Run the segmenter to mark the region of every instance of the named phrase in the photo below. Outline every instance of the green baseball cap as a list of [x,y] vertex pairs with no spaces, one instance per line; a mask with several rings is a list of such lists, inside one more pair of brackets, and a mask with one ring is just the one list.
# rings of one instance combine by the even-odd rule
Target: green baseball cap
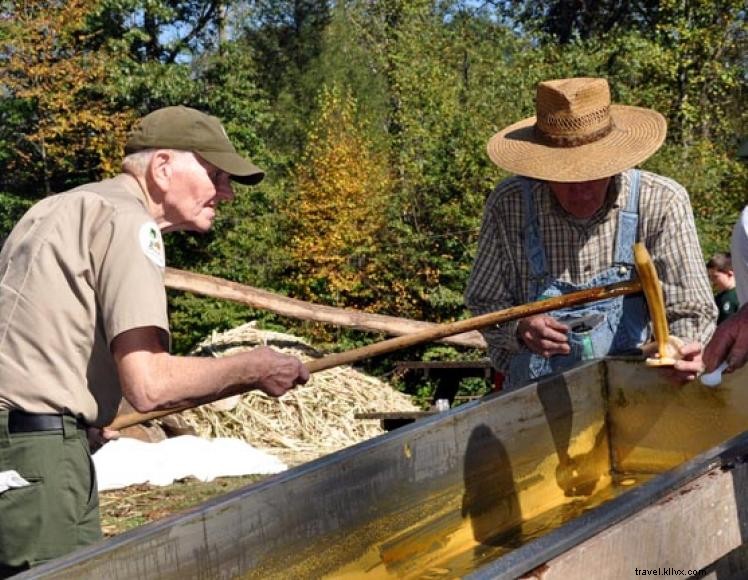
[[172,106],[156,110],[148,114],[138,121],[130,132],[125,147],[125,153],[128,154],[147,149],[171,149],[189,151],[198,154],[207,161],[230,175],[233,180],[243,184],[252,185],[259,183],[264,177],[264,172],[249,160],[239,155],[228,137],[226,132],[218,118],[189,107],[179,106]]

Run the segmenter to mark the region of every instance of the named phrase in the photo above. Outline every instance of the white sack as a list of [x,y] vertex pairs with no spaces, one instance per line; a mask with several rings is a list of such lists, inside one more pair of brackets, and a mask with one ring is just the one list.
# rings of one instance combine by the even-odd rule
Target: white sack
[[148,483],[159,486],[169,485],[175,480],[192,476],[203,482],[211,481],[216,477],[258,474],[273,474],[286,470],[287,466],[279,459],[257,449],[242,440],[234,438],[205,439],[189,435],[184,435],[153,443],[125,437],[109,442],[93,455],[99,491],[118,489],[131,485]]

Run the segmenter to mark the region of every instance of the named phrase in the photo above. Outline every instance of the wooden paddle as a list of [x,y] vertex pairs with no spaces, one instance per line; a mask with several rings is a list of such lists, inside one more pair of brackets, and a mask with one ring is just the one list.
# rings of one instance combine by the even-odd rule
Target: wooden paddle
[[651,357],[646,359],[646,365],[651,366],[672,366],[676,363],[670,351],[670,339],[666,315],[663,291],[650,255],[643,243],[634,243],[634,260],[648,308],[653,328],[654,337],[657,344],[659,357]]
[[[633,294],[642,291],[642,286],[638,279],[594,288],[586,289],[531,303],[515,306],[502,310],[454,322],[438,324],[420,331],[386,340],[362,347],[312,360],[305,363],[310,373],[352,363],[446,337],[559,309],[595,301]],[[142,413],[134,412],[118,415],[108,428],[120,429],[191,408],[198,405],[188,405],[182,407]],[[198,404],[204,404],[250,390],[252,386],[245,389],[237,388],[228,390],[220,396],[202,401]]]

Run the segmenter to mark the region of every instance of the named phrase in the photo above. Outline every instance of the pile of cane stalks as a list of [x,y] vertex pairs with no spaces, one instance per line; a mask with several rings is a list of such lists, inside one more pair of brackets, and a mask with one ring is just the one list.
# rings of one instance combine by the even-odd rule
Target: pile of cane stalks
[[[395,390],[385,382],[356,370],[348,365],[314,373],[307,384],[296,388],[279,398],[272,398],[259,391],[252,391],[246,394],[183,412],[183,416],[201,437],[235,437],[244,439],[252,446],[277,456],[289,465],[296,465],[322,456],[383,433],[378,420],[355,419],[355,413],[419,410],[410,397]],[[216,333],[198,345],[193,354],[221,356],[265,345],[308,361],[320,355],[309,345],[297,336],[259,329],[251,322],[220,334]]]

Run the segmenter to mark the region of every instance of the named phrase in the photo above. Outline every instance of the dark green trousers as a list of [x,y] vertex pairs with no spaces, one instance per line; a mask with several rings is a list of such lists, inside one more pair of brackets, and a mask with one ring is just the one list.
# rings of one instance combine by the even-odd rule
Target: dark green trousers
[[0,495],[0,578],[4,578],[96,542],[102,538],[99,514],[99,503],[94,469],[85,431],[77,427],[74,417],[64,417],[64,430],[27,433],[8,433],[8,411],[0,411],[0,471],[15,470],[32,485],[10,489]]

